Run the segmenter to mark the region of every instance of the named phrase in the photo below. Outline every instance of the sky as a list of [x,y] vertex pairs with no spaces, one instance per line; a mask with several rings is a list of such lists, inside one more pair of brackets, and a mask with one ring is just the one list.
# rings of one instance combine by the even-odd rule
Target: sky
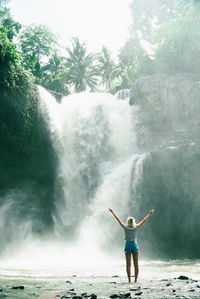
[[36,24],[42,24],[47,25],[52,32],[58,35],[62,45],[67,46],[71,44],[70,39],[73,37],[78,37],[82,42],[86,40],[87,44],[88,50],[96,52],[100,51],[103,45],[110,49],[114,56],[116,56],[119,50],[123,45],[125,41],[129,36],[129,30],[131,22],[130,8],[129,7],[131,0],[11,0],[9,6],[13,17],[23,25]]

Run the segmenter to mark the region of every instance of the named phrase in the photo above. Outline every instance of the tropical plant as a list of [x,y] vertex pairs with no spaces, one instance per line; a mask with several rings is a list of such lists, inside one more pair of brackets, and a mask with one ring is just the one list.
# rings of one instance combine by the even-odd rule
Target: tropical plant
[[5,8],[0,8],[0,24],[5,28],[7,33],[7,36],[11,42],[13,38],[13,37],[17,35],[22,27],[22,25],[18,22],[14,21],[14,20],[10,14],[10,10],[8,8],[4,7]]
[[101,77],[102,84],[106,87],[107,90],[110,90],[113,86],[115,79],[119,77],[119,70],[117,66],[112,59],[110,51],[104,46],[103,45],[101,53],[97,56],[98,62],[98,70],[99,74]]
[[200,3],[196,1],[192,1],[183,9],[182,14],[178,17],[172,19],[167,22],[159,27],[155,35],[155,42],[157,43],[157,47],[155,55],[155,59],[157,66],[160,71],[169,73],[178,73],[182,72],[199,73],[200,65],[200,57],[199,59],[200,47]]
[[41,81],[42,75],[41,66],[44,65],[45,58],[53,53],[57,44],[57,40],[55,36],[46,26],[42,25],[36,26],[38,25],[31,25],[26,27],[23,31],[20,36],[20,46],[22,54],[23,59],[23,63],[26,68],[31,70],[31,71],[38,80],[36,80],[37,83]]
[[140,35],[140,38],[152,42],[152,35],[157,27],[162,24],[175,17],[180,16],[184,7],[186,7],[192,0],[175,0],[171,1],[165,0],[160,1],[156,0],[148,1],[150,0],[132,0],[130,6],[132,17],[131,34],[136,35]]
[[67,87],[68,82],[68,78],[66,68],[66,60],[63,56],[59,56],[57,52],[55,51],[51,57],[46,65],[41,68],[42,73],[42,82],[41,84],[48,89],[52,91],[56,92],[55,95],[57,94],[59,99],[60,98],[59,94],[66,95],[70,94],[69,93],[68,86]]
[[80,92],[84,91],[88,88],[90,88],[90,90],[95,90],[93,89],[97,86],[98,80],[98,73],[95,64],[96,56],[92,53],[87,54],[87,49],[85,43],[81,43],[78,38],[73,38],[72,41],[72,49],[68,47],[67,50],[68,56],[66,66],[67,66],[68,74],[68,82],[75,92]]

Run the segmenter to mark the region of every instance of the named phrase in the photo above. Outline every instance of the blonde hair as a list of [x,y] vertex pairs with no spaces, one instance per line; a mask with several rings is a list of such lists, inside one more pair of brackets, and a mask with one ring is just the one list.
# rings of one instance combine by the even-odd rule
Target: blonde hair
[[126,222],[126,226],[132,227],[136,227],[136,225],[135,218],[130,216],[128,218],[127,216]]

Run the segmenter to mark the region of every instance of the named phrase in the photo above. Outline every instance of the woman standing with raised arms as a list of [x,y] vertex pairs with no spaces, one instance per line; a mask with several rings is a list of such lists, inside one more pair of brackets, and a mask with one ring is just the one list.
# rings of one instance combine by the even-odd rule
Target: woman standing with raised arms
[[109,208],[109,210],[123,228],[125,233],[125,238],[126,242],[124,252],[125,250],[126,262],[126,267],[128,279],[129,283],[131,283],[131,254],[133,255],[133,259],[135,272],[135,284],[137,281],[139,271],[138,260],[138,255],[139,251],[138,246],[136,240],[136,235],[137,229],[141,227],[154,212],[154,209],[150,210],[146,217],[140,222],[137,225],[133,217],[128,217],[126,221],[126,224],[123,223],[113,210]]

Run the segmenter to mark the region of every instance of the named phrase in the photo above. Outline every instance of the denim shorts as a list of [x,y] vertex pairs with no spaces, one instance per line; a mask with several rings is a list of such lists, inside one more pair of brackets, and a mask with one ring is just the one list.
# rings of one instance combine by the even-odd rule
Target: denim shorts
[[135,252],[139,252],[139,249],[137,243],[134,241],[126,241],[124,251],[127,252],[133,253]]

